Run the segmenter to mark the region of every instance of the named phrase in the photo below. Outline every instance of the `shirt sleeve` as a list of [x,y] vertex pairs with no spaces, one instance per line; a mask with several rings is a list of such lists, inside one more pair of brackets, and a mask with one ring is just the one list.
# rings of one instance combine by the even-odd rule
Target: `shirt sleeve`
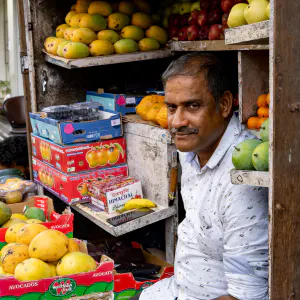
[[243,185],[233,185],[230,183],[227,187],[226,191],[222,200],[220,210],[223,218],[221,218],[224,231],[224,235],[223,239],[224,249],[223,259],[226,279],[228,283],[228,294],[240,300],[255,300],[268,299],[268,192],[267,188],[263,188]]

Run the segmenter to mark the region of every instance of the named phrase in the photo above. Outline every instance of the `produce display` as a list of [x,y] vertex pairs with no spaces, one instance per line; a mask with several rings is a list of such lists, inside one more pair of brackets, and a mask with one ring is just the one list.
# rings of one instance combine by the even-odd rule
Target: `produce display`
[[257,103],[258,110],[257,111],[257,116],[253,116],[248,119],[247,124],[248,128],[252,130],[259,130],[262,124],[268,119],[269,115],[269,114],[270,94],[261,94],[257,99],[256,103]]
[[56,29],[56,37],[52,36],[47,38],[44,43],[45,50],[50,54],[70,59],[84,58],[90,56],[101,56],[115,54],[124,54],[139,51],[152,51],[164,47],[168,40],[168,35],[166,30],[159,26],[160,20],[160,15],[151,14],[152,9],[149,4],[144,0],[124,1],[117,3],[111,3],[103,1],[77,0],[76,4],[71,7],[71,11],[67,13],[64,24],[59,25]]
[[[264,21],[269,20],[270,14],[270,4],[268,0],[248,0],[249,4],[243,3],[239,3],[233,6],[229,15],[227,23],[229,27],[235,27]],[[226,0],[229,1],[231,0]]]

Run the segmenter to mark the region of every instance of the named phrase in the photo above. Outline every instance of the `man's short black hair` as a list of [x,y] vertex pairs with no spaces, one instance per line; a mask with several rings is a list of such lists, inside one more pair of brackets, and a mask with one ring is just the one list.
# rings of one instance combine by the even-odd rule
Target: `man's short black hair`
[[208,87],[208,88],[215,100],[218,111],[219,105],[219,101],[223,94],[227,91],[231,91],[231,87],[230,76],[227,72],[223,62],[214,55],[213,54],[205,53],[194,52],[182,56],[172,62],[162,76],[162,80],[165,87],[168,80],[176,76],[190,76],[195,77],[204,72]]
[[1,142],[0,143],[0,165],[5,166],[3,167],[11,168],[15,166],[22,166],[26,168],[30,167],[29,166],[28,151],[27,141],[27,137],[25,136],[12,136],[7,138],[6,138]]

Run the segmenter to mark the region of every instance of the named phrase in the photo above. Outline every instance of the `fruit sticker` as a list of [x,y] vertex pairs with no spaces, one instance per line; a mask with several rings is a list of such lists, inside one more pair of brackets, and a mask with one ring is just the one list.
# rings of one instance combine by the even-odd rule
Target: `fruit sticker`
[[59,279],[53,282],[49,288],[49,291],[51,295],[56,296],[65,296],[70,294],[74,291],[76,287],[76,283],[73,279],[69,278],[61,278],[63,279]]

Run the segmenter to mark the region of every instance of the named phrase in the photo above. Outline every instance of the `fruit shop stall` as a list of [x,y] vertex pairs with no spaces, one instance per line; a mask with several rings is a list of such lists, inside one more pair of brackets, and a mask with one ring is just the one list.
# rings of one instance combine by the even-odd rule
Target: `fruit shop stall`
[[[115,49],[117,54],[72,59],[53,54],[49,51],[42,50],[45,39],[53,34],[57,26],[62,23],[74,1],[23,1],[26,19],[24,31],[27,37],[28,71],[31,84],[27,99],[33,112],[39,111],[44,107],[61,104],[69,104],[87,99],[85,90],[96,91],[114,84],[108,88],[115,93],[119,93],[118,86],[134,84],[145,88],[154,87],[159,77],[170,61],[180,53],[190,51],[215,51],[219,53],[228,52],[236,56],[236,66],[238,74],[238,86],[239,120],[260,137],[259,129],[269,115],[269,134],[264,143],[269,143],[269,152],[263,147],[264,164],[252,163],[252,151],[248,157],[250,167],[241,166],[232,171],[232,183],[237,184],[245,184],[269,187],[270,224],[269,228],[270,250],[270,299],[296,299],[300,292],[297,284],[299,276],[295,268],[300,263],[296,241],[299,234],[297,218],[299,211],[299,162],[299,140],[297,130],[299,126],[299,104],[295,96],[299,94],[298,78],[299,66],[297,51],[300,45],[298,28],[299,16],[293,13],[299,6],[297,2],[290,1],[284,3],[281,1],[271,2],[252,0],[253,4],[239,3],[244,1],[200,1],[201,11],[193,14],[185,10],[190,4],[171,3],[166,5],[163,12],[163,21],[167,19],[161,26],[168,30],[169,38],[167,45],[161,43],[159,49],[148,52],[136,52],[138,46],[130,42],[135,52],[123,54]],[[172,152],[172,144],[166,141],[167,132],[136,120],[130,120],[124,126],[125,139],[136,141],[136,130],[143,133],[142,138],[144,147],[149,141],[149,133],[152,143],[160,143],[165,152],[164,164],[170,164],[168,158]],[[155,170],[149,168],[149,173],[140,171],[144,161],[134,164],[138,157],[146,160],[145,151],[149,148],[131,149],[127,148],[129,169],[134,170],[136,177],[143,175],[143,182],[147,178],[153,179],[153,174],[159,174],[160,166],[158,161]],[[172,248],[175,244],[176,216],[166,219],[166,236]],[[117,235],[128,232],[128,226],[121,225],[117,230],[110,225],[95,219],[95,223],[112,234]],[[149,224],[150,214],[134,221],[129,231]],[[82,203],[73,207],[88,218],[93,219]],[[175,215],[177,208],[176,204],[167,208],[168,212]],[[170,189],[170,171],[166,186]],[[166,194],[164,205],[169,202]],[[260,153],[255,152],[255,158],[259,157]],[[180,18],[180,8],[183,12]]]

